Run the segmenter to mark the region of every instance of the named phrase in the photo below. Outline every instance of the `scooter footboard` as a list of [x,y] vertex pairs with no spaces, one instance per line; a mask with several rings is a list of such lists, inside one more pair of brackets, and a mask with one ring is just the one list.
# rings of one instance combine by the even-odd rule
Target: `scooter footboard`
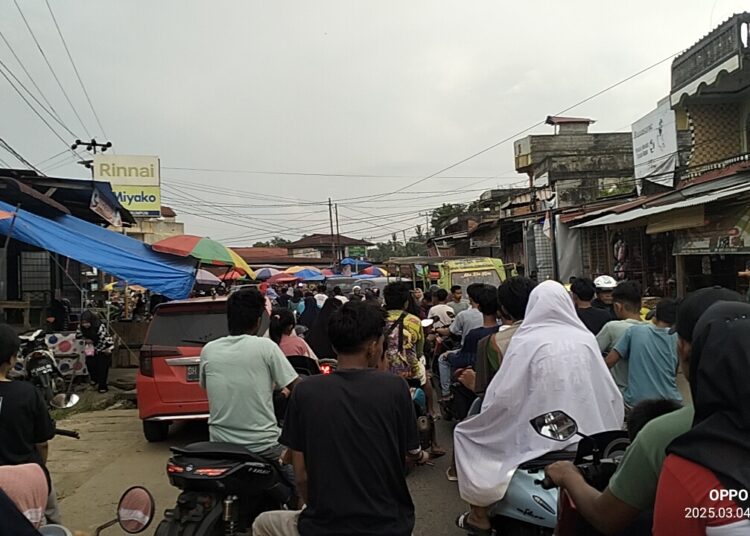
[[539,471],[516,470],[503,499],[490,507],[489,512],[490,517],[504,517],[514,519],[542,527],[549,528],[554,528],[557,522],[558,488],[546,490],[533,482],[542,477]]

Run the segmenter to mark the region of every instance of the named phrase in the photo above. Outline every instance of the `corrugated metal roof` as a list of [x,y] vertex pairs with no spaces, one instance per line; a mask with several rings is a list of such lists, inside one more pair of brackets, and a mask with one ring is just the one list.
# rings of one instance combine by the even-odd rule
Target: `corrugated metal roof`
[[742,193],[750,192],[750,184],[745,184],[726,188],[703,195],[699,195],[670,204],[655,206],[646,208],[642,207],[618,214],[610,214],[573,226],[574,229],[630,222],[642,218],[676,209],[705,204],[729,197],[735,196]]

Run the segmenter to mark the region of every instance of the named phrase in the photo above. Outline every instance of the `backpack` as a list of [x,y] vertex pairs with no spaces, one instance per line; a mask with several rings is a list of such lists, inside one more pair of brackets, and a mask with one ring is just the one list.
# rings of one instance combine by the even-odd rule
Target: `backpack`
[[408,313],[405,310],[388,328],[385,333],[384,349],[389,371],[399,376],[409,379],[413,378],[416,374],[415,365],[419,362],[416,349],[416,342],[413,336],[406,328],[404,322]]

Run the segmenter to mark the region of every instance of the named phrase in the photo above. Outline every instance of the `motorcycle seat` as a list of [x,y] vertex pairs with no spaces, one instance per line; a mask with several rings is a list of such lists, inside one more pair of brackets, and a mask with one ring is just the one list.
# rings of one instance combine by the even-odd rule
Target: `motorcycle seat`
[[573,461],[576,457],[576,450],[569,451],[563,450],[561,451],[553,451],[545,454],[535,459],[525,462],[519,466],[519,469],[530,471],[537,471],[543,469],[547,466],[559,461]]
[[221,442],[200,442],[187,445],[183,447],[170,447],[172,454],[190,457],[217,459],[226,459],[236,461],[258,462],[267,464],[271,463],[269,461],[248,450],[244,447],[236,444]]

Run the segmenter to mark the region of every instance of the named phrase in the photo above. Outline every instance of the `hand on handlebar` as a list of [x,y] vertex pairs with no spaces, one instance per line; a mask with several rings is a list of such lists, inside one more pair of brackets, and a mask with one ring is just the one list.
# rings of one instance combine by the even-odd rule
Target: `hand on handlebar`
[[550,465],[545,468],[545,472],[546,478],[539,483],[546,489],[549,489],[554,486],[565,487],[565,482],[572,476],[576,475],[581,476],[579,469],[570,461],[559,461]]

